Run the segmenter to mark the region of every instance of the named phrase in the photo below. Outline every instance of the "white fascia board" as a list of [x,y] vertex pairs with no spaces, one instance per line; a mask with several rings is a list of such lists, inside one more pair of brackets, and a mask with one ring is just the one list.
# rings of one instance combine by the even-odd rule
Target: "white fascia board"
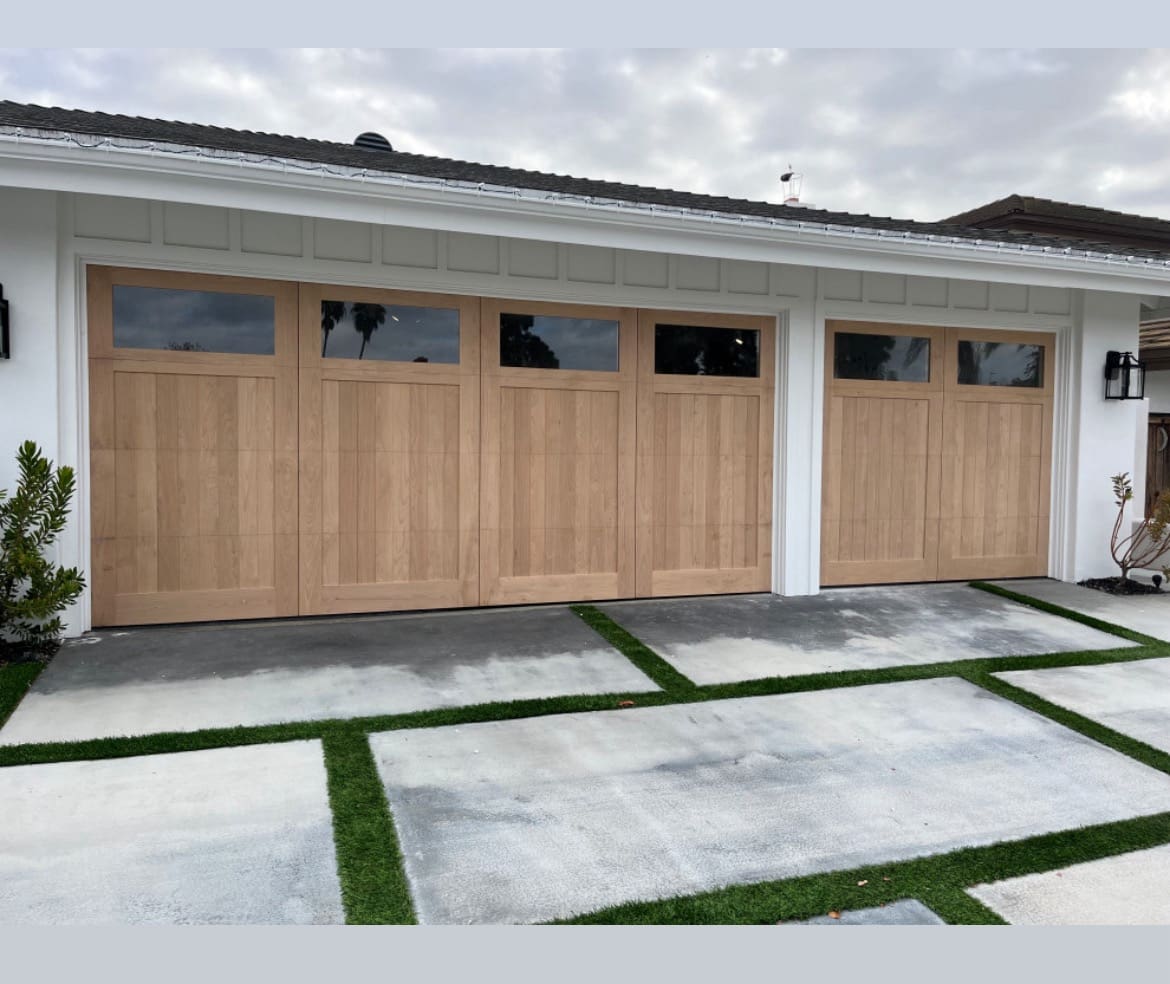
[[801,229],[739,222],[735,216],[618,206],[536,198],[518,190],[515,197],[454,185],[443,186],[393,183],[393,175],[379,175],[377,180],[258,166],[219,158],[175,157],[0,139],[0,185],[207,205],[324,218],[567,243],[808,266],[1144,294],[1170,292],[1170,265],[1110,260],[962,242],[937,242],[862,229],[840,231],[804,222]]

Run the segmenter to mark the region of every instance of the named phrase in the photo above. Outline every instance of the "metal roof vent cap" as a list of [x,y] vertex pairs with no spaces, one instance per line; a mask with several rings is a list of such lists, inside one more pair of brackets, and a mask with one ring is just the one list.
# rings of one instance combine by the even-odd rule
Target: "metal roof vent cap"
[[368,131],[362,133],[354,139],[354,145],[368,150],[385,151],[393,151],[391,144],[383,135],[375,132]]

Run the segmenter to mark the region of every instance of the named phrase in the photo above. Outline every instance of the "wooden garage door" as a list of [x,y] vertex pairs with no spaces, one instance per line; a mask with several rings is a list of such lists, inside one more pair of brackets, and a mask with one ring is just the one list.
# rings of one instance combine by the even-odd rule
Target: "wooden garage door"
[[633,310],[484,299],[482,309],[483,377],[481,540],[481,603],[495,604],[631,597],[634,593],[634,499],[636,320]]
[[477,299],[302,283],[300,297],[300,612],[310,614],[454,607],[478,604],[479,332]]
[[1045,334],[851,322],[828,322],[827,333],[821,583],[829,585],[1033,575],[1047,572],[1052,412],[1052,336]]
[[637,594],[641,597],[769,590],[771,582],[771,517],[774,351],[774,320],[759,317],[660,311],[639,311],[637,518]]
[[297,391],[296,284],[94,267],[88,270],[89,387],[90,391],[93,624],[112,625],[288,615],[297,613],[296,473],[297,469]]
[[774,323],[763,318],[566,305],[95,267],[88,269],[90,354],[94,625],[109,625],[765,590],[770,586]]

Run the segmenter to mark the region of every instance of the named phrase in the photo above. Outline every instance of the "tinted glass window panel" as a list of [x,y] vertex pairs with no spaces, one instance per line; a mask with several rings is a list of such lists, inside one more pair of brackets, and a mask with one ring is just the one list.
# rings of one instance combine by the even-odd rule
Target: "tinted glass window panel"
[[912,336],[885,335],[840,332],[835,335],[834,378],[841,379],[876,380],[910,382],[928,382],[930,377],[930,339]]
[[115,285],[113,289],[113,313],[114,343],[115,347],[260,355],[273,355],[275,350],[275,298],[270,296],[162,288]]
[[958,380],[959,384],[1038,388],[1043,385],[1044,361],[1044,346],[1024,344],[975,341],[960,341],[958,345]]
[[331,300],[325,300],[321,303],[322,357],[404,362],[454,364],[459,362],[460,333],[459,310],[452,309]]
[[584,319],[554,316],[504,313],[500,315],[500,365],[507,367],[599,371],[618,372],[619,324],[616,320]]
[[758,330],[721,328],[689,325],[658,324],[655,329],[655,372],[659,374],[759,377],[759,334]]

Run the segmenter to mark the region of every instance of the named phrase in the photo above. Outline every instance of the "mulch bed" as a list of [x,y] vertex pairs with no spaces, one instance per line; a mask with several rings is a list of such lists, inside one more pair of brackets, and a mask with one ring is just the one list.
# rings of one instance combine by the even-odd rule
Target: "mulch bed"
[[1110,577],[1085,580],[1077,583],[1085,587],[1117,595],[1140,595],[1160,593],[1160,589],[1150,584],[1120,577]]

